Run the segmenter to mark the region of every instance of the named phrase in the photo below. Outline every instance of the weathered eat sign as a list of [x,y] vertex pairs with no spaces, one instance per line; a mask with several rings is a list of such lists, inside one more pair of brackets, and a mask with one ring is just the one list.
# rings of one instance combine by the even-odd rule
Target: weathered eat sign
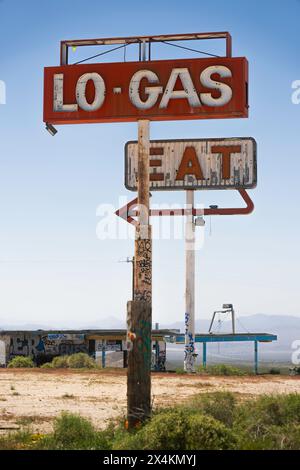
[[[150,141],[150,190],[157,190],[217,189],[248,189],[256,186],[257,176],[256,152],[257,147],[256,142],[253,138],[225,138],[219,139],[171,140]],[[137,142],[128,142],[125,147],[125,184],[126,188],[133,191],[137,191],[138,165],[138,147]]]
[[54,124],[85,123],[134,121],[141,119],[160,120],[226,118],[239,118],[248,116],[248,63],[246,58],[226,58],[217,58],[168,60],[141,62],[87,64],[46,67],[44,74],[44,121]]

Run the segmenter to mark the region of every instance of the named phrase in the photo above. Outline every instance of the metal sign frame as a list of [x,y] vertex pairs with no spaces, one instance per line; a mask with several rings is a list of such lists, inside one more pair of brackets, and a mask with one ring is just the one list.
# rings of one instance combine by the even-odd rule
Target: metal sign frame
[[68,51],[70,47],[94,46],[113,45],[121,45],[126,46],[132,44],[139,44],[139,61],[144,60],[142,56],[143,54],[142,48],[148,47],[148,60],[151,60],[151,43],[182,41],[193,40],[225,39],[226,43],[226,57],[232,57],[232,38],[229,32],[208,32],[206,33],[190,33],[176,34],[144,36],[119,37],[107,38],[86,39],[70,40],[65,40],[61,41],[60,52],[60,65],[69,65],[69,56]]

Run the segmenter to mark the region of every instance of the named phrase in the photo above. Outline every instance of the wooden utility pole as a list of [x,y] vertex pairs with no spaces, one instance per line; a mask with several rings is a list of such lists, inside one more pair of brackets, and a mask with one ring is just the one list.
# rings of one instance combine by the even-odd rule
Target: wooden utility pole
[[134,264],[134,300],[127,303],[127,335],[129,348],[128,359],[127,384],[127,416],[128,429],[132,429],[151,416],[151,352],[152,310],[152,242],[151,229],[149,222],[149,120],[139,120],[138,125],[138,201],[139,223],[136,229]]
[[186,219],[185,242],[186,279],[185,298],[185,303],[186,307],[185,314],[185,347],[184,370],[187,372],[195,372],[195,226],[193,214],[194,202],[194,190],[186,190],[186,198],[187,214]]

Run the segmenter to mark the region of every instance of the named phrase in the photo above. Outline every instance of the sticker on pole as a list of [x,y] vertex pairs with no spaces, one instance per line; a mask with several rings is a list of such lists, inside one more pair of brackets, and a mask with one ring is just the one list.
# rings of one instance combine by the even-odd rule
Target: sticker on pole
[[[149,150],[150,168],[150,191],[161,190],[186,190],[191,189],[195,190],[208,189],[214,190],[225,189],[250,189],[255,187],[257,183],[257,144],[253,138],[221,138],[217,139],[168,140],[151,141]],[[136,141],[126,143],[125,150],[125,185],[127,189],[133,191],[137,191],[138,167],[138,145]]]

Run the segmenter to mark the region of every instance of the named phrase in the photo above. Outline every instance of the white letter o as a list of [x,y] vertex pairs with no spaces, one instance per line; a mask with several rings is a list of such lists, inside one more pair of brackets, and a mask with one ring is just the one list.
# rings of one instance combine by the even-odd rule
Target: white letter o
[[[78,81],[76,87],[76,96],[77,102],[81,109],[88,111],[95,111],[99,109],[102,105],[104,101],[105,97],[105,84],[103,78],[97,73],[86,73],[81,76]],[[93,103],[88,103],[86,96],[86,87],[89,80],[93,81],[95,88],[95,97]]]

